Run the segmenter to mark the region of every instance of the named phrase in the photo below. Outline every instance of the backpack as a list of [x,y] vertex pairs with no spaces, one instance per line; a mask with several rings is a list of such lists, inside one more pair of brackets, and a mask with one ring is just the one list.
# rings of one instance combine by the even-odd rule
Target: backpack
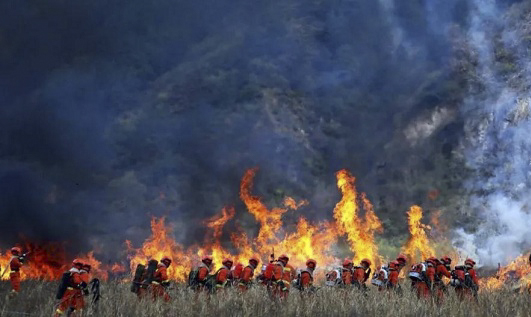
[[244,268],[243,264],[242,263],[238,263],[232,270],[231,272],[231,276],[233,280],[236,280],[241,279]]
[[70,286],[70,281],[71,273],[68,271],[63,273],[60,281],[56,295],[56,299],[60,300],[61,299],[63,298],[64,294],[69,286]]
[[306,272],[310,274],[311,279],[313,282],[313,274],[309,271],[305,269],[306,270],[298,271],[297,276],[297,278],[293,281],[292,285],[300,291],[304,290],[303,289],[302,281],[301,277],[302,273]]
[[389,267],[387,266],[383,266],[378,270],[374,273],[371,282],[371,284],[379,287],[384,287],[386,284],[388,279],[389,273]]
[[146,271],[145,278],[145,283],[149,285],[154,279],[155,272],[157,271],[158,263],[158,261],[153,259],[151,260],[149,260]]
[[328,272],[326,275],[326,280],[325,285],[328,286],[335,286],[342,283],[342,270],[341,268],[337,268],[333,270]]
[[274,275],[274,271],[275,265],[274,263],[268,263],[263,271],[264,278],[267,280],[273,280]]
[[198,268],[191,269],[188,275],[188,279],[187,286],[190,287],[194,287],[198,285],[199,283],[198,278],[199,272],[199,268],[197,267]]
[[134,293],[138,293],[139,290],[142,286],[142,284],[144,277],[146,269],[145,265],[141,264],[138,264],[136,268],[134,276],[131,285],[130,291]]
[[452,270],[452,276],[451,285],[455,287],[460,287],[464,286],[470,288],[471,288],[475,287],[474,283],[470,275],[466,266],[456,266],[454,270],[453,272]]
[[427,265],[424,263],[420,263],[412,266],[408,274],[408,277],[413,281],[425,281],[427,280],[426,273]]

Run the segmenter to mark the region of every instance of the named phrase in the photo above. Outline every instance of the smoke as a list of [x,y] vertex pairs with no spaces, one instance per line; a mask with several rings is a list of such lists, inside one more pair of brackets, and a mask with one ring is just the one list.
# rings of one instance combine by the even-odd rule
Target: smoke
[[529,55],[524,48],[528,45],[521,39],[528,35],[527,19],[516,20],[515,12],[530,12],[524,5],[515,6],[514,10],[504,13],[495,1],[472,1],[471,21],[468,36],[469,42],[476,54],[477,62],[477,80],[481,88],[471,92],[462,108],[467,119],[463,147],[466,155],[468,166],[474,173],[468,184],[471,214],[478,218],[469,226],[476,228],[468,233],[458,229],[456,244],[461,246],[463,254],[477,254],[480,264],[493,267],[500,263],[504,264],[519,255],[531,246],[531,239],[528,234],[528,228],[531,221],[530,207],[531,125],[529,119],[529,101],[530,93],[528,85],[530,72]]
[[[522,93],[503,86],[492,68],[492,39],[488,33],[503,26],[493,1],[489,6],[466,0],[411,2],[353,0],[325,1],[214,1],[190,2],[163,0],[155,3],[138,0],[111,2],[100,0],[71,2],[60,0],[36,1],[25,0],[0,4],[0,70],[0,177],[1,182],[0,201],[0,247],[6,247],[24,237],[46,241],[68,241],[73,253],[92,248],[118,250],[125,239],[138,243],[148,235],[150,216],[166,216],[175,227],[177,241],[188,244],[201,242],[204,236],[203,220],[230,204],[238,210],[234,220],[246,223],[238,193],[240,179],[246,169],[259,165],[255,190],[270,205],[278,204],[285,194],[310,200],[310,205],[302,210],[309,219],[330,217],[338,196],[333,173],[347,167],[357,177],[359,186],[375,203],[380,218],[401,218],[405,230],[405,214],[379,210],[407,210],[410,204],[421,202],[431,188],[414,189],[410,182],[429,183],[420,177],[440,178],[426,162],[439,154],[439,142],[450,142],[463,128],[451,120],[469,119],[466,132],[469,166],[478,170],[495,165],[496,177],[508,184],[527,183],[523,168],[527,151],[525,120],[503,123],[510,104],[522,99]],[[482,81],[486,83],[486,94],[470,93],[460,118],[454,119],[453,98],[445,89],[453,73],[448,66],[453,57],[451,27],[469,27],[469,37],[477,51]],[[442,114],[421,142],[408,142],[397,134],[418,123],[416,112]],[[511,189],[511,194],[498,188],[496,192],[513,202],[515,216],[526,204]],[[485,197],[477,194],[476,206],[494,205],[494,189]],[[477,193],[486,179],[478,176],[469,186]],[[514,42],[515,33],[505,32],[503,40],[509,45]],[[390,180],[388,186],[375,180],[378,172]],[[485,114],[485,120],[477,121],[478,113]],[[519,233],[506,243],[522,238]]]

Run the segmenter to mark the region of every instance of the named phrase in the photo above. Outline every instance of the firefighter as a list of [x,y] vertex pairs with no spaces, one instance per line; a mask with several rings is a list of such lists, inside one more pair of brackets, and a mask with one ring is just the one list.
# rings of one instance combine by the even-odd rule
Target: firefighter
[[229,276],[229,274],[233,264],[232,260],[228,258],[225,258],[222,262],[222,267],[216,272],[215,281],[215,291],[218,291],[228,286]]
[[366,287],[365,283],[369,277],[371,272],[370,265],[371,267],[371,261],[368,259],[365,259],[361,260],[360,265],[355,267],[354,269],[353,278],[353,284],[360,289],[365,290],[367,290],[367,285]]
[[79,311],[82,311],[85,307],[85,302],[84,297],[89,294],[88,286],[90,279],[91,264],[85,263],[80,271],[80,278],[82,282],[81,285],[81,289],[82,293],[85,296],[79,296],[76,297],[76,302],[75,309]]
[[228,276],[230,286],[240,285],[239,284],[240,280],[241,280],[244,268],[243,264],[239,262],[231,269],[231,270],[229,273],[229,278]]
[[272,281],[273,291],[273,296],[279,298],[284,298],[288,296],[291,282],[293,279],[294,271],[292,267],[288,264],[289,258],[286,254],[282,254],[274,264]]
[[198,292],[204,291],[207,279],[212,269],[213,258],[210,255],[206,255],[201,258],[201,264],[196,268],[197,273],[192,281],[189,282],[191,287]]
[[393,289],[397,291],[401,290],[398,281],[400,269],[400,264],[399,262],[395,260],[396,261],[391,261],[388,266],[389,268],[388,278],[387,283],[387,289]]
[[342,285],[350,287],[353,283],[353,261],[347,258],[343,261],[342,268],[342,272],[341,277],[342,281]]
[[430,297],[435,277],[435,267],[436,263],[433,260],[433,258],[429,258],[423,263],[419,264],[422,268],[421,276],[422,276],[421,280],[416,281],[414,285],[417,293],[417,298],[421,299],[422,298],[426,299]]
[[448,268],[450,267],[451,259],[447,256],[443,256],[440,260],[434,259],[436,263],[435,274],[435,284],[434,286],[436,294],[436,298],[438,303],[442,303],[444,296],[447,291],[446,286],[442,277],[451,278],[451,274]]
[[[12,247],[11,252],[12,256],[9,262],[10,275],[11,293],[13,295],[17,295],[20,290],[20,269],[23,264],[24,260],[24,256],[21,255],[22,251],[19,247]],[[6,268],[5,270],[7,270],[7,266]]]
[[476,298],[477,301],[477,293],[479,289],[479,283],[478,279],[477,274],[474,268],[476,262],[470,258],[465,260],[464,266],[455,267],[455,271],[454,269],[452,276],[459,281],[455,288],[457,295],[460,300]]
[[71,312],[75,312],[76,306],[78,302],[79,297],[82,297],[82,289],[84,285],[80,274],[83,267],[83,262],[78,259],[74,259],[72,263],[73,264],[72,268],[68,272],[68,279],[66,289],[62,295],[60,302],[57,308],[55,313],[55,317],[58,317],[62,315],[66,312],[71,316]]
[[167,270],[170,266],[172,262],[169,257],[166,256],[161,259],[160,263],[158,263],[156,271],[153,275],[153,279],[150,286],[150,290],[152,294],[154,301],[161,298],[166,302],[169,302],[171,298],[165,289],[170,286],[170,281],[167,272]]
[[401,254],[399,254],[396,259],[399,265],[398,268],[399,273],[401,269],[404,268],[407,262],[407,257],[405,255]]
[[242,272],[240,282],[239,280],[238,286],[241,291],[246,291],[250,287],[254,273],[254,271],[257,267],[259,263],[259,260],[257,256],[254,256],[249,259],[249,264],[244,268]]
[[316,261],[312,259],[308,259],[306,263],[306,269],[302,270],[298,279],[299,290],[304,291],[312,291],[316,289],[313,286],[313,273],[316,267]]

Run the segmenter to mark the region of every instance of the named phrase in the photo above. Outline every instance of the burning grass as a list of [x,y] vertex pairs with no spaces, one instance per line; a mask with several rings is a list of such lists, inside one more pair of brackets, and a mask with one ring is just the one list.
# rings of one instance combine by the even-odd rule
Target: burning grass
[[[411,316],[528,316],[531,309],[531,300],[528,293],[517,293],[505,288],[480,293],[478,303],[458,301],[452,290],[444,303],[438,306],[428,301],[419,301],[411,293],[407,285],[402,296],[394,294],[383,295],[372,288],[365,297],[357,291],[347,291],[323,288],[313,295],[301,296],[297,291],[293,291],[285,302],[270,301],[263,287],[255,287],[243,296],[235,291],[229,290],[224,294],[207,297],[202,294],[199,298],[182,286],[174,286],[170,293],[173,299],[169,304],[153,303],[148,300],[139,303],[134,294],[129,292],[129,285],[111,281],[102,285],[102,299],[98,306],[90,308],[85,312],[90,316],[218,316],[376,316],[382,317]],[[6,298],[10,287],[5,281],[0,284],[0,317],[25,316],[51,316],[54,311],[56,282],[27,281],[22,283],[22,290],[18,297],[11,299]]]

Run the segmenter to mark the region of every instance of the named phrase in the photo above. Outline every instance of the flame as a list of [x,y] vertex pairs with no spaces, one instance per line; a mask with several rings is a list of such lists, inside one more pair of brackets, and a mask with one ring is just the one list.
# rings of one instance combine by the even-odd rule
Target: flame
[[260,197],[251,195],[251,191],[253,184],[253,180],[257,170],[257,167],[246,171],[241,183],[240,190],[240,197],[245,204],[248,210],[260,224],[259,232],[256,241],[261,249],[265,246],[271,243],[277,243],[278,240],[275,234],[282,228],[282,215],[288,211],[287,209],[279,208],[273,208],[270,212],[267,208],[261,201]]
[[122,274],[126,272],[127,270],[125,266],[119,263],[114,263],[111,267],[111,272],[114,274]]
[[[69,267],[70,261],[67,261],[66,253],[63,246],[59,244],[49,244],[41,246],[30,243],[26,243],[21,249],[28,254],[27,258],[20,271],[21,276],[21,280],[33,279],[46,280],[58,280]],[[94,252],[92,251],[85,255],[79,255],[78,258],[92,266],[92,275],[104,280],[108,279],[108,270],[94,256]],[[4,255],[0,255],[0,266],[2,270],[0,274],[3,274],[2,280],[9,279],[9,270],[8,266],[11,259],[11,255],[10,251],[6,251]]]
[[[346,170],[341,170],[336,174],[337,180],[337,186],[342,193],[342,197],[341,201],[337,203],[334,212],[334,218],[336,219],[338,232],[340,234],[346,234],[351,249],[355,254],[354,259],[358,261],[364,258],[371,259],[376,266],[381,262],[381,258],[378,253],[378,248],[374,240],[374,233],[383,231],[382,224],[374,212],[372,205],[363,192],[360,197],[355,187],[355,178]],[[365,218],[363,221],[359,215],[358,199],[361,199],[365,212]]]
[[515,288],[524,289],[529,289],[531,286],[531,267],[529,261],[529,253],[524,255],[521,255],[507,265],[499,268],[495,276],[480,279],[480,287],[490,290],[498,289],[506,285],[511,285]]
[[[201,246],[195,245],[186,247],[176,242],[173,235],[172,226],[166,223],[165,218],[151,218],[151,235],[136,249],[129,240],[125,242],[128,256],[130,272],[134,272],[138,264],[145,264],[152,259],[161,260],[165,255],[173,261],[168,270],[169,278],[182,283],[186,279],[188,272],[199,263],[201,256],[208,254],[213,256],[215,267],[219,267],[224,257],[232,258],[233,262],[246,263],[251,256],[256,255],[266,256],[274,252],[276,256],[285,253],[290,257],[290,264],[301,269],[309,258],[315,259],[319,267],[336,266],[344,256],[336,247],[339,239],[345,236],[355,261],[368,258],[377,266],[383,263],[375,239],[375,234],[383,231],[382,225],[365,193],[358,193],[355,184],[355,178],[346,170],[337,171],[337,187],[343,196],[333,210],[333,221],[313,223],[301,214],[295,224],[284,225],[283,217],[289,210],[295,211],[309,203],[305,200],[298,201],[291,197],[284,197],[283,207],[268,208],[261,198],[252,194],[253,183],[257,168],[245,171],[240,186],[240,197],[247,209],[259,225],[258,232],[253,235],[236,225],[229,227],[236,229],[231,232],[224,232],[227,224],[235,219],[237,213],[234,207],[225,207],[217,214],[202,222],[208,231]],[[22,271],[23,278],[38,278],[57,279],[68,266],[64,252],[41,252],[34,248],[29,264]],[[427,227],[421,223],[423,209],[414,205],[408,213],[409,227],[411,236],[402,250],[413,259],[418,251],[424,257],[435,254],[430,245],[425,231]],[[94,275],[105,279],[112,274],[125,273],[126,269],[122,264],[104,265],[96,259],[92,251],[85,256],[78,256],[92,265]],[[4,268],[9,260],[9,256],[0,256],[0,263]],[[223,240],[224,233],[230,240]]]
[[151,228],[152,234],[143,244],[141,248],[135,249],[130,241],[126,241],[126,245],[129,253],[130,265],[131,272],[135,272],[137,264],[145,264],[152,259],[161,260],[164,256],[168,256],[172,261],[172,265],[168,269],[168,276],[172,279],[178,281],[184,281],[192,264],[191,255],[189,251],[185,250],[183,246],[177,243],[172,236],[172,228],[165,225],[165,218],[153,218],[151,221]]
[[284,202],[284,206],[293,210],[298,210],[300,207],[308,205],[308,201],[307,200],[303,200],[297,203],[296,200],[291,197],[285,197]]
[[[423,216],[423,212],[421,206],[413,205],[407,213],[408,215],[408,221],[409,231],[410,235],[407,241],[405,246],[402,248],[402,252],[406,254],[410,259],[415,261],[419,260],[421,261],[427,258],[435,255],[435,250],[431,247],[430,242],[427,236],[425,229],[430,229],[429,225],[424,225],[421,221]],[[420,253],[421,259],[418,258],[418,253]]]

